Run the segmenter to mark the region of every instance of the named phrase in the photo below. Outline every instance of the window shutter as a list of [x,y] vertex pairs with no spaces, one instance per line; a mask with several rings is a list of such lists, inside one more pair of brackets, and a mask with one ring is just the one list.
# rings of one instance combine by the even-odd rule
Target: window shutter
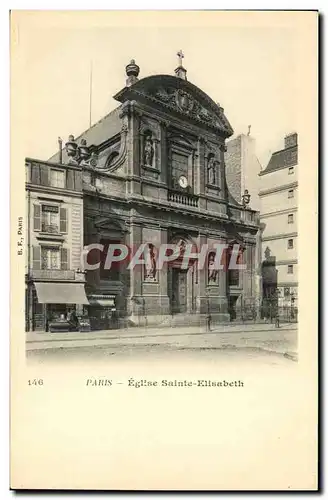
[[31,168],[31,182],[34,184],[40,184],[40,166],[37,164],[32,163]]
[[67,189],[74,189],[74,171],[72,169],[68,169],[67,172]]
[[60,208],[60,232],[63,233],[67,233],[67,209],[65,208]]
[[41,206],[36,204],[34,204],[33,207],[34,207],[33,222],[34,227],[34,231],[40,231],[41,229]]
[[49,184],[49,170],[47,166],[45,165],[41,165],[40,167],[40,171],[41,185],[46,186],[50,185]]
[[36,270],[40,270],[41,268],[41,247],[39,246],[33,246],[33,269]]
[[68,270],[69,268],[69,249],[67,248],[61,248],[61,269],[64,270]]

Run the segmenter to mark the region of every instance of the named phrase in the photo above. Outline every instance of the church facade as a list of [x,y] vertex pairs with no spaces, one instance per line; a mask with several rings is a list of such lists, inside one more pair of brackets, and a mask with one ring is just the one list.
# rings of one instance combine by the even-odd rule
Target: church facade
[[[205,321],[210,314],[212,321],[225,321],[237,317],[239,304],[255,302],[256,288],[256,235],[258,228],[258,212],[249,209],[247,195],[243,204],[238,203],[228,191],[225,172],[225,141],[234,133],[222,107],[189,81],[179,52],[180,63],[174,75],[156,75],[139,79],[139,68],[133,60],[126,68],[127,78],[125,87],[114,96],[120,105],[76,139],[71,135],[62,151],[49,160],[50,164],[77,165],[82,169],[83,217],[83,246],[99,245],[99,249],[91,250],[88,262],[98,263],[94,270],[87,270],[85,290],[89,305],[83,305],[96,328],[108,328],[114,309],[122,324],[182,324]],[[205,244],[210,249],[217,243],[226,245],[223,270],[211,271],[215,252],[209,251],[205,266],[199,266],[196,257],[185,270],[179,258],[160,269],[156,268],[156,257],[162,245],[178,245],[181,251],[190,243],[198,253]],[[148,253],[144,265],[129,266],[129,259],[115,263],[108,270],[104,264],[109,245],[125,244],[132,252],[144,244]],[[246,268],[242,270],[227,270],[227,264],[232,249],[237,243],[241,249],[240,256]]]

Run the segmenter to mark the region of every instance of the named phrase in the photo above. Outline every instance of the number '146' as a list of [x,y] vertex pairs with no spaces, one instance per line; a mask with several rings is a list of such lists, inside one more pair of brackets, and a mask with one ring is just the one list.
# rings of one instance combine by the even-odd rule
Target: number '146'
[[28,385],[31,386],[42,386],[43,384],[43,379],[29,379],[28,381]]

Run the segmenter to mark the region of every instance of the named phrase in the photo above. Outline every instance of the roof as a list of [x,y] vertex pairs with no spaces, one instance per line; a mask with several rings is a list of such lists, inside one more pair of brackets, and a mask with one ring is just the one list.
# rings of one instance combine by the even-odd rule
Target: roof
[[124,102],[129,99],[138,101],[143,100],[157,104],[161,108],[177,114],[184,117],[184,119],[191,119],[202,126],[208,127],[226,138],[233,134],[233,130],[226,116],[222,107],[216,103],[202,90],[187,80],[181,79],[174,75],[153,75],[140,79],[130,86],[125,87],[113,97],[120,102]]
[[261,171],[259,175],[263,175],[274,171],[293,166],[297,165],[298,161],[298,147],[299,146],[295,145],[273,153],[266,168],[262,171]]
[[[92,126],[74,139],[78,142],[83,138],[87,141],[88,146],[94,145],[98,145],[104,142],[120,132],[122,124],[119,113],[121,106],[119,106],[97,122]],[[59,162],[59,151],[48,160],[51,162]],[[63,162],[67,161],[67,155],[65,147],[63,150]]]

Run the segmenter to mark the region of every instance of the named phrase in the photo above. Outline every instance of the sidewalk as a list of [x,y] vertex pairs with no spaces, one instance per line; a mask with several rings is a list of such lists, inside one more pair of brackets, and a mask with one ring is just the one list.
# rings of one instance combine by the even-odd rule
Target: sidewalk
[[151,328],[137,327],[125,329],[88,332],[49,333],[45,332],[26,332],[26,350],[33,350],[57,348],[100,347],[111,346],[117,348],[136,345],[167,345],[172,347],[197,349],[246,348],[262,349],[283,354],[289,353],[294,356],[297,349],[297,324],[284,324],[277,330],[274,324],[255,324],[235,325],[230,324],[216,326],[209,332],[206,328],[192,327],[160,328]]
[[[276,330],[275,325],[270,323],[266,324],[228,324],[212,327],[210,332],[208,331],[207,327],[200,327],[194,326],[169,328],[151,327],[134,327],[122,329],[104,330],[100,330],[88,332],[71,332],[53,333],[41,331],[35,332],[26,332],[26,342],[65,341],[108,339],[134,338],[154,336],[196,335],[205,333],[238,333],[260,331],[269,331]],[[282,324],[279,330],[292,330],[297,329],[297,324]]]

